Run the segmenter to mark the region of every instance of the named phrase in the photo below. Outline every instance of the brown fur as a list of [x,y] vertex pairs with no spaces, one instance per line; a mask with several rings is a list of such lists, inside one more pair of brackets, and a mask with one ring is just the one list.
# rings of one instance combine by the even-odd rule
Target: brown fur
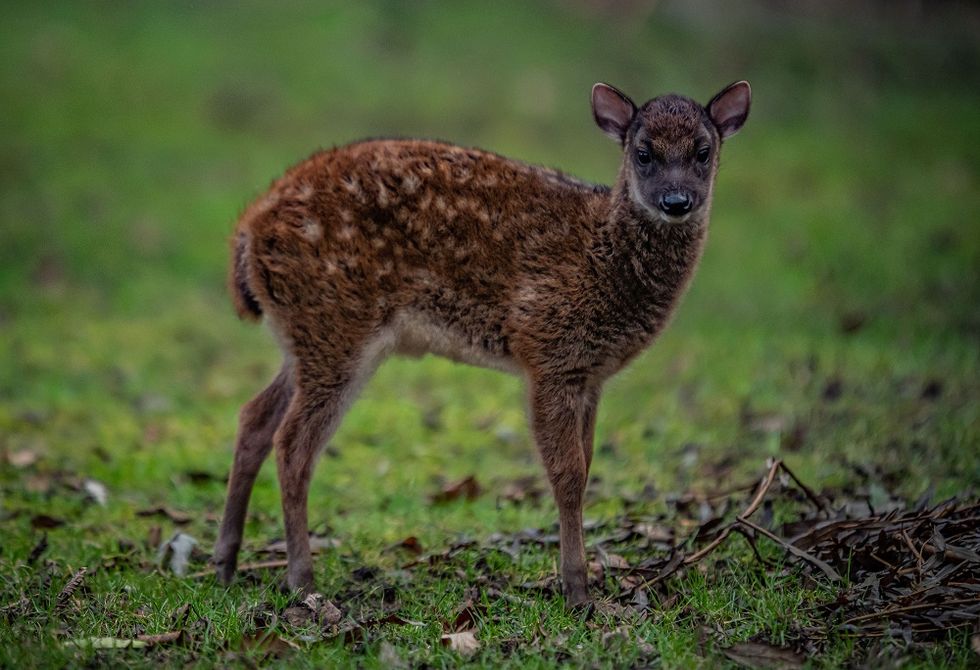
[[[238,314],[254,320],[264,313],[285,354],[283,369],[272,385],[243,408],[226,510],[214,559],[223,580],[232,578],[250,490],[259,466],[275,444],[290,560],[287,579],[290,588],[312,588],[312,566],[307,533],[307,493],[314,460],[359,389],[386,355],[435,353],[452,359],[512,371],[528,380],[531,427],[559,506],[562,586],[570,606],[588,601],[581,520],[583,496],[591,458],[596,407],[603,383],[643,349],[665,325],[698,263],[706,236],[712,188],[722,135],[730,135],[743,123],[729,112],[748,111],[747,84],[728,87],[705,108],[679,95],[653,99],[638,110],[627,97],[599,84],[592,94],[597,123],[625,146],[623,166],[612,189],[579,181],[552,170],[527,165],[488,152],[424,140],[372,140],[316,154],[290,170],[241,216],[234,238],[230,283]],[[664,193],[687,193],[695,204],[690,213],[669,218],[657,207]],[[702,146],[710,147],[710,161],[701,164],[693,155]],[[650,165],[641,165],[635,152],[644,148],[652,154]]]

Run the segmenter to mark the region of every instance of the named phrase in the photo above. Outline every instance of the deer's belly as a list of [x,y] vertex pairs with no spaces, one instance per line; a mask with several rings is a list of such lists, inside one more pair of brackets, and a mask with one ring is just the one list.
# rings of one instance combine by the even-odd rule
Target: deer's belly
[[395,353],[415,357],[419,357],[429,353],[444,357],[454,361],[516,374],[520,373],[520,368],[505,346],[501,346],[500,339],[492,336],[483,337],[471,336],[440,323],[420,312],[408,310],[398,314],[394,320],[396,336]]

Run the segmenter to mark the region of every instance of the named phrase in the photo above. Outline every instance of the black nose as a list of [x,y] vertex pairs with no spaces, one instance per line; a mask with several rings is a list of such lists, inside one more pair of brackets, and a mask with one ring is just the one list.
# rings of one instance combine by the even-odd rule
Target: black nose
[[662,211],[671,216],[680,216],[688,213],[691,209],[693,204],[692,199],[687,193],[674,191],[664,194],[660,199],[659,206]]

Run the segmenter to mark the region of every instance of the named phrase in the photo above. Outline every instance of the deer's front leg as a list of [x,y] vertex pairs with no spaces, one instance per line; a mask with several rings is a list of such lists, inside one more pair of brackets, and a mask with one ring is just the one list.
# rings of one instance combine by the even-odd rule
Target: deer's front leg
[[588,465],[583,442],[588,400],[583,388],[562,381],[545,379],[533,382],[531,393],[531,427],[551,484],[559,512],[560,534],[560,556],[562,588],[568,609],[589,603],[582,522],[582,510],[588,470]]

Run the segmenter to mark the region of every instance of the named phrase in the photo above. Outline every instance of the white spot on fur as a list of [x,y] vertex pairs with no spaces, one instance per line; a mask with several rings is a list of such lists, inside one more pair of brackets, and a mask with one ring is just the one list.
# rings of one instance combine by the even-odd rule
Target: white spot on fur
[[302,225],[300,229],[301,235],[310,242],[315,242],[320,240],[323,235],[323,227],[319,220],[314,217],[305,217],[302,222]]
[[417,190],[421,183],[421,180],[413,174],[407,174],[402,179],[402,188],[405,193],[409,195],[414,194]]
[[381,208],[387,208],[390,203],[390,193],[381,179],[380,178],[377,182],[378,191],[377,202]]
[[302,183],[297,190],[296,195],[296,199],[305,201],[310,199],[314,195],[315,191],[314,187],[308,183]]

